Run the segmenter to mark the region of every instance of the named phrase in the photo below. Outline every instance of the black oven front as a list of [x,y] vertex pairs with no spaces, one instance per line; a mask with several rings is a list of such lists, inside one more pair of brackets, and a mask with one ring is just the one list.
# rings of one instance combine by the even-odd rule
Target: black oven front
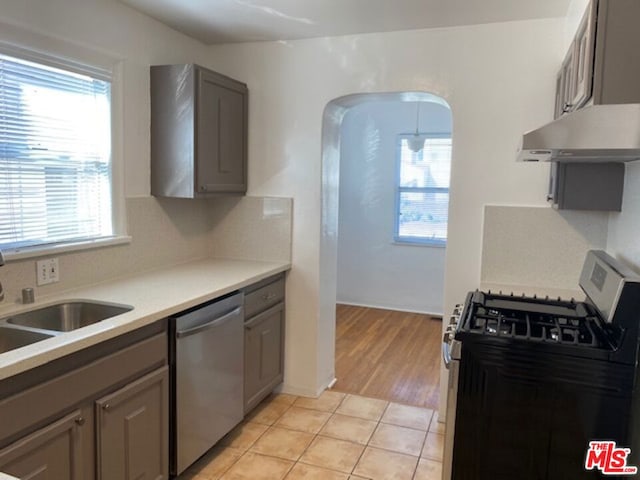
[[[590,442],[614,442],[615,446],[629,450],[624,465],[631,469],[640,464],[640,396],[637,392],[638,326],[640,319],[640,280],[622,268],[604,252],[589,252],[581,281],[588,298],[583,302],[555,299],[496,294],[476,291],[469,294],[463,308],[456,311],[444,339],[443,354],[449,366],[449,394],[445,443],[444,480],[537,480],[567,480],[597,478],[629,478],[621,467],[619,476],[605,455],[597,456],[594,468],[587,468]],[[600,283],[597,292],[615,292],[615,299],[588,295],[594,290],[593,279]],[[603,284],[602,275],[592,276],[593,269],[605,269],[608,273]]]

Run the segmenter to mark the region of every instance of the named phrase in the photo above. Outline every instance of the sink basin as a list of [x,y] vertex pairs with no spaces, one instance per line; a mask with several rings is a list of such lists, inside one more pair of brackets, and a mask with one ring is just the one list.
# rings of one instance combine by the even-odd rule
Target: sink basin
[[0,326],[0,353],[4,353],[14,349],[29,345],[48,338],[51,338],[53,335],[40,332],[29,331],[5,327]]
[[90,325],[127,312],[133,310],[131,306],[85,301],[73,301],[52,305],[31,311],[13,315],[5,320],[8,324],[25,327],[62,332],[66,332]]

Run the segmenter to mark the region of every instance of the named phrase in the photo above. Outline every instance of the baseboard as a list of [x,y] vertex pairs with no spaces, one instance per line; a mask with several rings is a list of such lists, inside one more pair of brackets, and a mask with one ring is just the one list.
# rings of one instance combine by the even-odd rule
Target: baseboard
[[286,384],[282,384],[274,390],[279,393],[283,393],[297,396],[301,396],[311,398],[316,398],[320,396],[325,390],[331,388],[335,384],[337,380],[333,374],[330,380],[326,380],[319,388],[315,390],[311,388],[302,388],[291,385]]
[[337,304],[360,307],[368,308],[372,308],[386,310],[397,311],[409,313],[414,313],[427,315],[435,317],[443,317],[443,313],[439,313],[426,311],[422,311],[413,309],[405,309],[401,308],[370,304],[342,301],[338,300]]
[[283,384],[278,390],[279,393],[283,393],[292,395],[305,397],[312,398],[316,398],[326,389],[322,388],[318,390],[310,388],[302,388],[291,385],[287,385]]

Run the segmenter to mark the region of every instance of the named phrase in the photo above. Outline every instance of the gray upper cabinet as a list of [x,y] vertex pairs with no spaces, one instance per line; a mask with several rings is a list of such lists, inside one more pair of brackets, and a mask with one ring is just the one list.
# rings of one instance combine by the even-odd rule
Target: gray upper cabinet
[[151,66],[151,193],[155,196],[189,198],[205,197],[223,194],[245,194],[247,187],[248,90],[247,85],[194,64],[155,66]]
[[554,208],[561,210],[621,211],[625,168],[623,163],[594,163],[552,162],[551,167],[548,200]]
[[596,104],[640,103],[640,56],[631,54],[629,49],[640,43],[640,31],[637,27],[637,20],[640,16],[640,2],[636,0],[591,0],[580,23],[575,37],[559,72],[556,87],[555,118],[591,103]]
[[597,14],[596,7],[596,2],[592,2],[587,9],[579,26],[573,44],[573,50],[574,60],[572,86],[573,90],[571,93],[567,107],[573,109],[579,108],[585,104],[591,96],[592,92],[593,68],[595,41],[596,18]]
[[640,29],[637,22],[640,17],[640,2],[636,0],[599,0],[598,5],[597,17],[595,54],[593,75],[593,99],[595,104],[613,104],[636,103],[640,102],[640,57],[636,50],[640,42]]
[[574,50],[570,49],[567,53],[557,78],[556,102],[555,111],[555,118],[557,118],[571,110],[571,104],[574,95],[575,87],[574,62],[575,64]]

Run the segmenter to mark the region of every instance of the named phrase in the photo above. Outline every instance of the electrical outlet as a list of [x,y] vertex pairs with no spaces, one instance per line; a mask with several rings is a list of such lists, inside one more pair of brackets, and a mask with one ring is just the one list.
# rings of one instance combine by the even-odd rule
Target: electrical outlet
[[37,285],[39,286],[57,282],[59,281],[59,275],[58,258],[53,258],[49,259],[43,260],[36,262],[37,276]]

